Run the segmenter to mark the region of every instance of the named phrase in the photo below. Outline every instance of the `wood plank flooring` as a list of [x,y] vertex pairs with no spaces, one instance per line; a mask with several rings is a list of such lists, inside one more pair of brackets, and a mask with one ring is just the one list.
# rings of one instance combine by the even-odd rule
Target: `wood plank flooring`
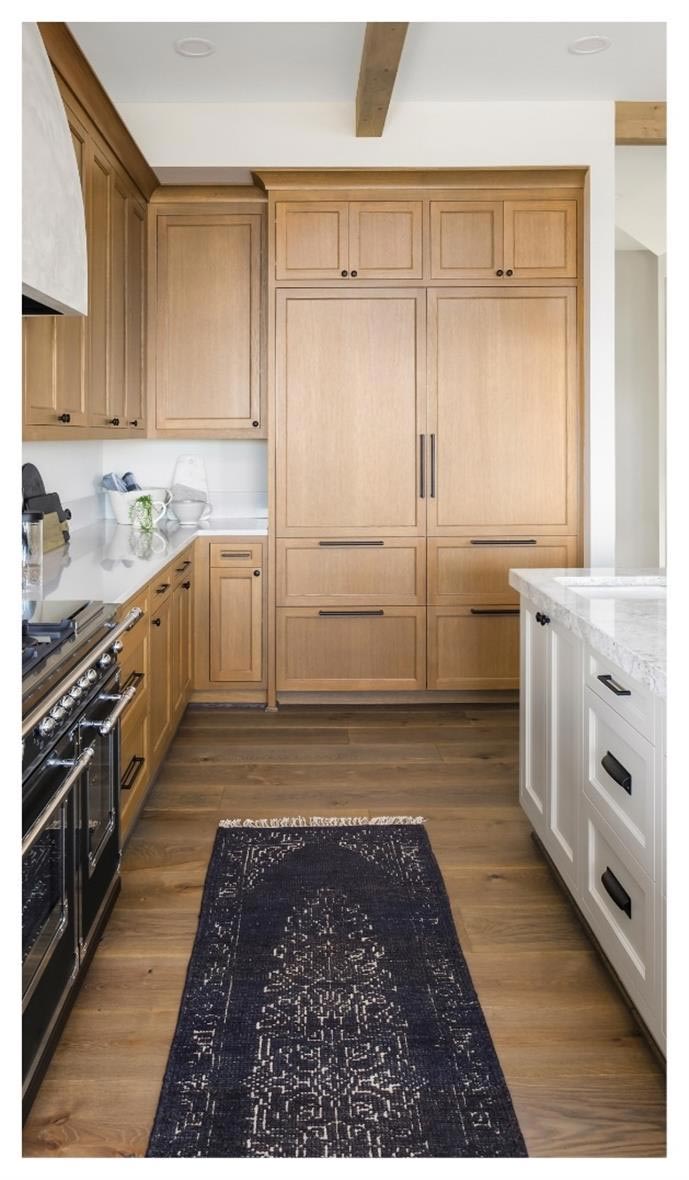
[[514,1100],[531,1156],[663,1156],[665,1149],[664,1076],[531,839],[517,799],[517,711],[513,706],[432,706],[287,706],[274,715],[252,710],[188,709],[125,854],[121,895],[25,1127],[24,1155],[45,1157],[140,1156],[145,1153],[192,946],[207,863],[219,818],[297,815],[423,814],[448,889],[457,928]]

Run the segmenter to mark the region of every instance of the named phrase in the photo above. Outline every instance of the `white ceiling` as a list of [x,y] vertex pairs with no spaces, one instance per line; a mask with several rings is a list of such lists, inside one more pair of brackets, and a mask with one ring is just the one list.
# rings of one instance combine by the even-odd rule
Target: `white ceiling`
[[[365,24],[359,22],[223,23],[125,22],[70,23],[70,28],[112,100],[117,103],[214,102],[338,102],[354,100]],[[665,25],[660,23],[594,23],[413,23],[409,29],[392,101],[611,100],[662,100],[665,96]],[[201,36],[213,41],[217,51],[207,58],[188,59],[174,53],[173,44],[180,37]],[[575,38],[596,33],[607,36],[614,42],[609,50],[596,56],[572,56],[566,47]]]

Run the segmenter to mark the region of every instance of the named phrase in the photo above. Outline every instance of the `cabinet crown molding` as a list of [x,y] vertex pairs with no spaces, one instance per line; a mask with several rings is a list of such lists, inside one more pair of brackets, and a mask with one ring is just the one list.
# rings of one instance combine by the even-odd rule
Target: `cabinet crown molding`
[[267,190],[297,190],[406,189],[426,188],[431,189],[454,188],[460,189],[501,188],[537,188],[557,182],[558,187],[583,187],[588,169],[581,167],[576,168],[553,167],[549,168],[443,169],[394,169],[260,170],[251,172],[256,184]]

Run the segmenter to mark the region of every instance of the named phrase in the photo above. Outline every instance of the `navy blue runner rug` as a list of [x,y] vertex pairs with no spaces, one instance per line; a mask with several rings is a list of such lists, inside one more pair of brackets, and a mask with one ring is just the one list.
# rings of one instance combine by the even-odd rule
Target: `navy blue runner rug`
[[455,931],[447,895],[423,822],[406,816],[370,820],[316,819],[223,822],[218,830],[207,874],[199,924],[148,1152],[149,1157],[346,1158],[518,1157],[527,1154],[506,1083]]

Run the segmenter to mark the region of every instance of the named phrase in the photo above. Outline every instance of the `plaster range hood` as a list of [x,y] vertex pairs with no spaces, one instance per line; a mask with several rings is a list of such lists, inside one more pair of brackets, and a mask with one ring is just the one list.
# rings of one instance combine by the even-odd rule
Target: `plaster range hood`
[[65,111],[52,68],[37,25],[26,21],[22,27],[23,38],[22,71],[23,106],[22,143],[23,148],[22,291],[22,314],[83,315],[87,313],[87,257],[84,206],[77,162]]

